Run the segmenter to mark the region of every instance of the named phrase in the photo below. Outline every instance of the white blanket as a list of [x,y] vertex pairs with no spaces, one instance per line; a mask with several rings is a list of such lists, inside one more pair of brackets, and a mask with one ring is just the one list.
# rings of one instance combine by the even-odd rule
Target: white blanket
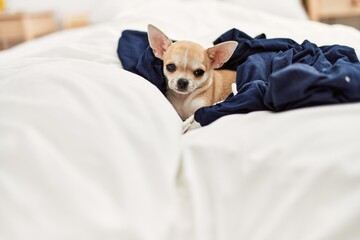
[[288,37],[300,42],[307,39],[320,45],[341,44],[352,46],[360,54],[360,32],[352,28],[343,26],[330,26],[304,20],[288,19],[222,2],[202,2],[152,1],[130,10],[122,11],[111,21],[81,29],[59,32],[18,46],[0,53],[0,239],[8,240],[33,239],[120,239],[163,240],[167,239],[222,240],[236,239],[259,240],[289,239],[344,240],[360,239],[360,103],[308,108],[280,113],[261,112],[223,117],[209,126],[181,134],[181,121],[168,101],[156,88],[140,77],[122,70],[116,55],[117,40],[124,29],[145,30],[148,23],[156,25],[174,39],[189,39],[209,46],[214,39],[229,29],[235,27],[253,36],[264,33],[269,37]]

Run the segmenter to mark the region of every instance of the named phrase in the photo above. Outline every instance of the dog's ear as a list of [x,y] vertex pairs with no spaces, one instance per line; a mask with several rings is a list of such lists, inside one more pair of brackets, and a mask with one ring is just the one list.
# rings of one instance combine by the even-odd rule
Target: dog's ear
[[163,60],[163,57],[164,53],[168,47],[169,47],[172,42],[164,33],[154,26],[150,24],[148,26],[148,38],[150,46],[152,49],[155,56],[160,59]]
[[233,41],[228,41],[216,45],[213,47],[209,48],[206,50],[209,57],[211,61],[211,66],[216,69],[216,68],[220,68],[225,62],[227,62],[232,55],[236,48],[238,44],[237,42]]

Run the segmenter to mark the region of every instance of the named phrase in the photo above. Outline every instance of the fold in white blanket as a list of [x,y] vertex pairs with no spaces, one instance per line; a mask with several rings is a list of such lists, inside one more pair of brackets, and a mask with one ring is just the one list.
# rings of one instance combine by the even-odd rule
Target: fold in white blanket
[[259,112],[224,117],[206,127],[193,130],[182,136],[180,119],[171,105],[159,91],[144,79],[122,70],[116,55],[117,41],[123,29],[145,30],[148,23],[155,24],[176,39],[187,39],[210,45],[214,39],[226,30],[235,27],[253,36],[264,32],[269,37],[288,37],[300,42],[307,39],[320,45],[335,44],[350,45],[360,52],[360,34],[357,30],[343,26],[330,26],[312,22],[278,17],[220,2],[168,2],[165,12],[163,2],[150,2],[131,10],[122,12],[112,21],[82,29],[56,33],[0,53],[0,240],[41,239],[121,239],[164,240],[170,239],[223,240],[236,239],[259,240],[287,240],[291,239],[314,240],[360,240],[360,104],[353,104],[308,108],[276,114],[267,112]]

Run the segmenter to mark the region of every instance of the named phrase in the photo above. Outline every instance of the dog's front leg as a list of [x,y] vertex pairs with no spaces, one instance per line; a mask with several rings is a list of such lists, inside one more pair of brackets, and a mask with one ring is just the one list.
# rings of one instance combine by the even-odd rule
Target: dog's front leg
[[201,127],[201,125],[195,120],[194,115],[192,115],[184,121],[182,125],[182,132],[184,135],[187,131]]

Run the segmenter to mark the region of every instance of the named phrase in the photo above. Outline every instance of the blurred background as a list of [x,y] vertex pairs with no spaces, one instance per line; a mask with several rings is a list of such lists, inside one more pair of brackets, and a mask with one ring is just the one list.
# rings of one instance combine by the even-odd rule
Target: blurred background
[[[72,18],[87,18],[87,20],[90,20],[90,13],[95,15],[101,10],[101,6],[108,0],[99,1],[93,0],[74,0],[70,1],[66,0],[62,1],[54,0],[0,0],[0,5],[3,8],[2,13],[12,13],[12,14],[21,12],[22,13],[30,13],[51,12],[54,16],[56,23],[59,28],[63,27],[62,25],[68,21]],[[104,19],[95,19],[98,20],[106,20],[105,17]],[[115,3],[117,1],[112,1]],[[99,15],[100,18],[102,17]]]
[[[136,7],[145,0],[101,0],[103,1],[92,0],[0,0],[0,50],[8,48],[17,44],[55,31],[86,26],[90,24],[98,23],[109,20],[117,13],[118,9],[128,10]],[[360,29],[360,0],[284,0],[292,2],[294,9],[280,9],[282,0],[208,0],[205,2],[214,1],[221,1],[239,5],[249,8],[255,8],[260,11],[287,17],[300,18],[304,21],[308,19],[330,24],[345,24]],[[183,1],[202,1],[200,0],[180,0]]]
[[302,0],[303,4],[306,10],[308,15],[311,20],[319,21],[330,24],[342,24],[352,26],[360,30],[360,0]]
[[[16,12],[33,13],[35,12],[50,11],[54,13],[58,25],[60,25],[69,18],[80,17],[86,17],[90,20],[97,22],[107,20],[109,10],[109,6],[114,5],[115,10],[116,8],[122,5],[126,8],[130,6],[136,7],[136,4],[142,2],[138,0],[123,1],[125,0],[104,0],[100,1],[94,0],[40,0],[0,0],[0,12]],[[303,5],[310,17],[315,20],[332,24],[339,23],[350,25],[360,29],[360,0],[285,0],[288,1],[299,1]],[[225,1],[252,7],[252,1],[238,0],[207,0],[210,1]],[[101,14],[103,6],[107,6],[106,15]],[[266,6],[268,0],[263,0]],[[282,10],[287,12],[287,9]]]

